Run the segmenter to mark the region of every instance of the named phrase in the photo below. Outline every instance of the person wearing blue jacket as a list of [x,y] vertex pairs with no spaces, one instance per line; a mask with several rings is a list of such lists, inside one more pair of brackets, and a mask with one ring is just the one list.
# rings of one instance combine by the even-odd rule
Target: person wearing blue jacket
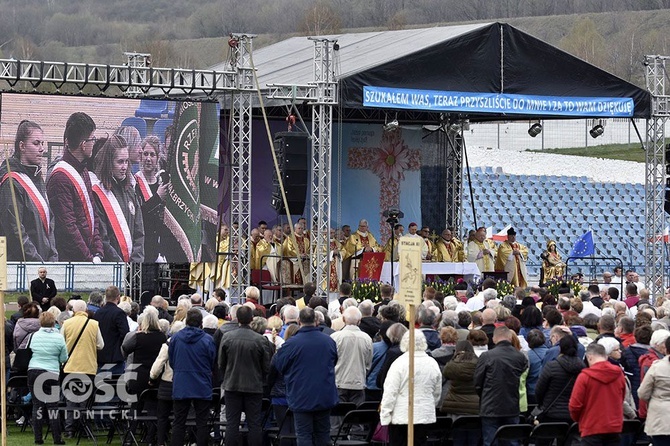
[[58,405],[58,396],[54,399],[53,390],[58,388],[60,366],[68,360],[68,353],[64,338],[55,327],[55,317],[50,312],[43,312],[40,316],[40,329],[30,335],[29,343],[32,354],[28,369],[28,383],[33,399],[32,423],[34,434],[34,444],[43,444],[42,426],[45,419],[49,420],[54,442],[56,445],[65,444],[61,436],[61,426],[58,416],[51,417]]
[[216,348],[211,336],[202,331],[202,313],[197,309],[190,309],[186,317],[186,327],[171,337],[168,349],[169,363],[173,371],[174,422],[171,446],[180,446],[184,445],[186,420],[191,406],[195,408],[196,420],[196,446],[207,446],[209,438],[208,425],[209,413],[213,392],[212,378],[216,360]]
[[338,395],[335,383],[335,366],[338,359],[335,341],[321,332],[317,326],[313,308],[302,308],[299,314],[300,328],[297,333],[284,343],[275,355],[275,367],[284,376],[286,387],[286,394],[289,407],[293,412],[298,446],[327,446],[330,442],[330,410],[338,404]]

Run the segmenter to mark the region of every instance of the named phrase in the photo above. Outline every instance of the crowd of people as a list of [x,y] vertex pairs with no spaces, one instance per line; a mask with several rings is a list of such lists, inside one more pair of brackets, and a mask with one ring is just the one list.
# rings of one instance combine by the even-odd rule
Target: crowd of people
[[[7,236],[7,251],[9,260],[44,262],[67,261],[90,262],[164,262],[172,253],[164,252],[168,246],[180,247],[178,243],[171,243],[170,232],[166,229],[163,216],[170,178],[160,174],[166,167],[167,155],[165,146],[156,135],[150,135],[142,139],[137,128],[122,125],[111,135],[96,137],[96,123],[87,113],[76,112],[69,117],[65,125],[63,140],[63,154],[47,166],[45,160],[48,149],[43,130],[37,122],[22,120],[17,129],[13,153],[0,167],[0,203],[5,211],[0,216],[0,234]],[[180,258],[176,253],[172,258]]]
[[[295,433],[298,445],[327,445],[342,420],[330,414],[339,402],[378,404],[380,424],[388,427],[390,445],[405,445],[408,419],[410,329],[414,330],[414,443],[422,445],[429,425],[435,422],[437,413],[451,416],[480,415],[482,430],[454,432],[454,444],[491,445],[498,426],[519,423],[532,406],[537,422],[578,422],[583,444],[628,444],[621,434],[624,419],[645,420],[645,431],[654,445],[668,445],[670,426],[663,421],[670,401],[667,352],[670,347],[670,294],[651,299],[648,292],[629,280],[621,297],[616,287],[591,284],[575,295],[573,289],[563,286],[556,297],[543,287],[517,288],[515,295],[499,296],[493,279],[485,279],[477,290],[461,286],[449,297],[427,286],[416,312],[415,327],[409,327],[405,306],[395,300],[393,287],[381,284],[378,302],[353,300],[349,283],[340,284],[337,300],[319,297],[315,283],[305,283],[302,298],[282,297],[270,306],[260,305],[260,290],[252,286],[245,290],[246,302],[230,306],[220,288],[206,301],[198,294],[180,296],[172,315],[165,299],[156,295],[145,309],[123,296],[115,286],[90,294],[88,301],[56,297],[36,302],[20,297],[21,308],[5,325],[8,352],[30,346],[33,352],[27,372],[34,411],[23,414],[25,423],[30,417],[37,444],[41,444],[45,413],[58,402],[44,398],[44,388],[58,384],[59,373],[93,377],[102,370],[117,375],[132,370],[126,383],[129,394],[137,396],[147,389],[157,388],[157,428],[148,431],[147,443],[184,445],[187,415],[192,406],[196,412],[195,442],[201,446],[222,433],[208,424],[212,402],[223,404],[226,444],[237,444],[242,416],[248,429],[247,442],[252,446],[263,444],[263,398],[268,398],[282,434]],[[64,420],[49,418],[55,445],[78,432],[77,418],[69,414]],[[66,400],[73,413],[84,403]]]

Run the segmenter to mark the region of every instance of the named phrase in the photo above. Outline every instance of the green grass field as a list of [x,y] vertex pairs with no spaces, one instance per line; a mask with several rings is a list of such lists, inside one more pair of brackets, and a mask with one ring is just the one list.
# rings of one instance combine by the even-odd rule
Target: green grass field
[[[34,445],[34,438],[33,433],[30,427],[27,428],[25,432],[20,432],[21,428],[12,420],[8,420],[7,423],[8,430],[7,441],[7,445],[16,446],[30,446]],[[82,439],[79,445],[84,446],[94,445],[94,442],[88,439]],[[121,442],[118,436],[115,436],[111,444],[113,446],[120,446]],[[77,443],[77,439],[64,439],[67,445],[73,446]],[[53,445],[53,440],[50,433],[49,436],[44,442],[45,445]],[[98,438],[98,444],[106,444],[106,438]],[[46,426],[43,431],[46,433]]]
[[598,158],[631,161],[645,163],[645,152],[640,145],[630,144],[610,144],[608,145],[602,145],[591,147],[579,147],[559,149],[532,150],[528,149],[529,152],[550,153]]

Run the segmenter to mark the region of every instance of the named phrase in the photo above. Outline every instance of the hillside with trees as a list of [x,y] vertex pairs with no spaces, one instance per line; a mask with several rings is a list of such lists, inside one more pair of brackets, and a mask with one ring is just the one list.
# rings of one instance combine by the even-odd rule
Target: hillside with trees
[[122,63],[124,51],[150,52],[155,66],[204,68],[225,59],[227,55],[226,35],[231,32],[247,32],[257,34],[256,48],[295,35],[319,35],[346,32],[431,26],[468,22],[504,21],[626,79],[641,85],[643,81],[642,58],[644,54],[670,54],[670,37],[665,31],[670,20],[670,0],[468,0],[329,0],[249,0],[242,2],[231,0],[112,0],[0,0],[0,56],[22,59],[77,62]]

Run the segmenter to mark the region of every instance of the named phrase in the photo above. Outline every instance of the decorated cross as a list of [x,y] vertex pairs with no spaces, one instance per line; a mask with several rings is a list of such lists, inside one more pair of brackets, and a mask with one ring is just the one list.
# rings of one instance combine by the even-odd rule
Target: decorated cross
[[391,229],[381,214],[387,209],[399,207],[400,197],[400,183],[405,180],[404,171],[415,171],[421,168],[421,156],[420,151],[408,147],[402,137],[402,128],[393,131],[382,133],[380,147],[350,148],[348,154],[347,167],[353,169],[372,170],[380,179],[380,195],[379,199],[380,211],[380,232],[382,240],[387,240],[391,235]]

